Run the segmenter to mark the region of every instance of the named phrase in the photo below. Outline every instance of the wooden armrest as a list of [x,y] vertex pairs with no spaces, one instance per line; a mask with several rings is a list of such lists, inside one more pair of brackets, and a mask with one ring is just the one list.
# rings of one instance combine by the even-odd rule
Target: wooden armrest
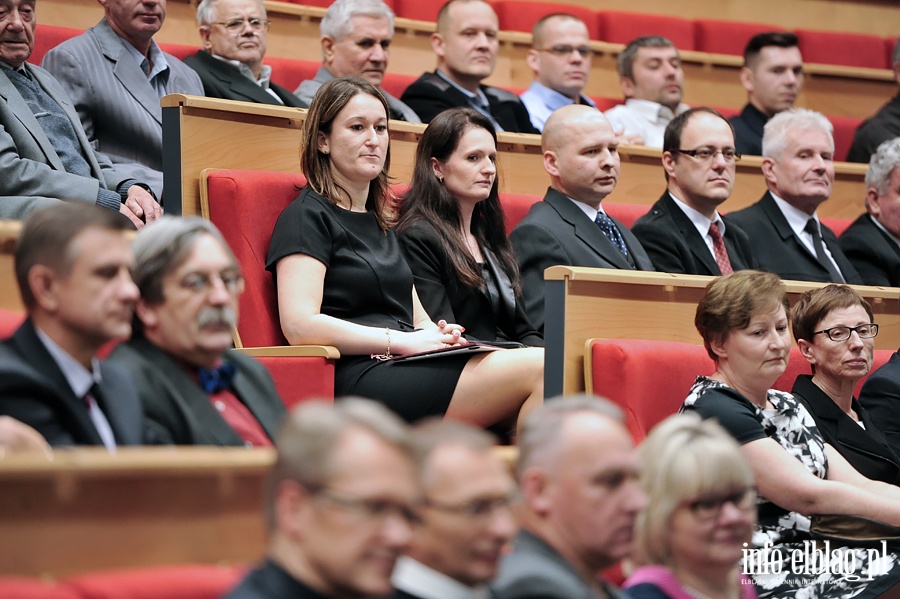
[[278,346],[243,348],[235,348],[235,350],[254,357],[322,357],[330,359],[336,359],[340,358],[340,353],[335,347],[329,346],[305,345],[298,346]]

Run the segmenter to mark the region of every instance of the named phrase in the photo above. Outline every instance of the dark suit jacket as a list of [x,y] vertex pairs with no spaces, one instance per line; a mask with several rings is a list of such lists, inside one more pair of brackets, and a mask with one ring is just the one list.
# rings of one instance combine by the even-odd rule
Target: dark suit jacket
[[[181,445],[244,445],[243,440],[228,424],[211,403],[208,396],[190,376],[171,356],[142,337],[136,337],[126,343],[120,344],[112,353],[109,360],[126,370],[137,384],[148,424],[166,442]],[[238,370],[234,380],[234,393],[247,407],[260,424],[270,439],[274,437],[285,410],[267,370],[257,361],[236,351],[228,351],[224,356],[224,361],[235,364]]]
[[[500,340],[517,341],[530,346],[543,346],[543,339],[528,319],[521,302],[517,300],[510,282],[494,256],[482,249],[495,280],[500,284],[500,312],[495,312],[486,292],[461,284],[431,225],[421,221],[399,231],[398,237],[407,260],[415,278],[415,288],[424,308],[433,321],[441,319],[464,326],[467,338],[488,342]],[[503,335],[498,338],[498,330]]]
[[765,125],[769,118],[750,103],[747,103],[740,114],[728,119],[734,130],[736,151],[741,154],[758,156],[762,154],[762,139]]
[[[718,266],[704,239],[690,219],[672,198],[668,192],[664,192],[659,201],[654,204],[649,212],[637,220],[633,227],[632,231],[648,254],[657,271],[666,272],[717,276],[721,274]],[[756,268],[756,263],[748,236],[736,226],[727,223],[725,228],[724,241],[733,270]]]
[[885,435],[895,454],[900,455],[900,351],[891,356],[889,361],[873,373],[865,382],[860,393],[859,402],[869,413],[872,419],[879,424],[881,430]]
[[880,144],[895,137],[900,136],[900,93],[886,104],[874,115],[862,123],[858,128],[848,152],[847,161],[852,162],[868,163]]
[[[829,272],[806,247],[793,231],[770,193],[766,192],[760,201],[744,209],[730,214],[724,218],[729,227],[733,222],[749,236],[754,254],[759,268],[773,272],[788,280],[812,281],[828,283],[841,281],[831,281]],[[862,284],[862,280],[856,270],[843,253],[833,232],[826,225],[821,225],[822,238],[847,282],[851,284]]]
[[623,236],[630,254],[635,263],[635,268],[589,218],[568,198],[553,188],[549,188],[543,200],[534,204],[512,232],[510,238],[516,253],[523,279],[523,303],[530,321],[542,332],[544,323],[544,270],[553,265],[622,269],[654,270],[652,262],[635,236],[620,222],[613,219]]
[[[0,343],[0,415],[8,415],[33,427],[53,446],[80,445],[103,445],[102,441],[91,419],[83,398],[76,396],[64,375],[38,336],[32,321],[28,318],[11,338]],[[101,362],[101,397],[96,398],[113,431],[117,445],[140,445],[146,441],[144,421],[136,389],[126,372],[107,362]]]
[[269,558],[262,564],[253,570],[233,589],[223,599],[328,599],[328,598],[292,576]]
[[872,217],[863,213],[841,236],[838,243],[848,259],[860,274],[864,284],[879,286],[900,286],[900,246],[872,221]]
[[814,418],[816,424],[826,443],[830,444],[859,472],[868,478],[892,484],[900,484],[900,458],[890,446],[886,437],[877,426],[869,412],[854,398],[852,407],[865,426],[865,431],[836,405],[832,399],[813,382],[811,375],[799,375],[795,381],[792,390],[793,395],[803,403]]
[[[439,113],[449,108],[470,105],[468,98],[456,88],[434,72],[426,72],[406,89],[400,100],[413,109],[424,123],[428,123]],[[532,125],[527,110],[516,95],[499,88],[482,85],[480,87],[487,98],[491,114],[505,131],[523,133],[540,133]]]
[[[200,76],[206,96],[216,98],[279,105],[277,101],[263,88],[251,81],[236,68],[225,62],[214,57],[204,50],[199,50],[196,54],[185,59],[184,63],[193,69]],[[270,82],[269,87],[282,101],[284,106],[303,108],[308,107],[289,91],[275,84]]]

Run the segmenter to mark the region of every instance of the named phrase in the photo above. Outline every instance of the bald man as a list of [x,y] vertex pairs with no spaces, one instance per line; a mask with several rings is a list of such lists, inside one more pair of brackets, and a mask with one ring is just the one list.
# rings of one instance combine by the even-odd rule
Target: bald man
[[624,225],[606,215],[601,206],[602,200],[613,191],[618,180],[620,167],[616,136],[608,120],[596,108],[580,105],[569,105],[556,110],[546,121],[542,136],[543,164],[551,179],[551,185],[542,201],[535,204],[512,232],[511,238],[522,272],[524,306],[533,324],[543,331],[544,319],[544,269],[554,265],[564,265],[653,271],[653,265],[640,243]]

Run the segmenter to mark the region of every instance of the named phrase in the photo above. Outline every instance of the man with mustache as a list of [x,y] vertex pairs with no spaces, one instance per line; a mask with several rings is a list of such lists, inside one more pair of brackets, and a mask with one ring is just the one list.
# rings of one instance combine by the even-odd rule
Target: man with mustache
[[135,265],[133,276],[141,295],[136,308],[135,329],[130,340],[116,348],[109,360],[128,369],[139,389],[146,416],[163,441],[180,445],[270,445],[285,409],[265,368],[253,359],[231,350],[233,330],[237,320],[238,298],[243,289],[243,278],[235,258],[219,232],[211,223],[199,217],[164,217],[134,241]]
[[841,249],[833,232],[819,221],[815,209],[831,196],[834,174],[832,125],[822,114],[806,109],[795,108],[780,112],[766,123],[762,143],[762,170],[768,189],[760,201],[742,210],[730,214],[725,218],[726,226],[737,225],[747,233],[759,268],[775,273],[785,279],[817,282],[863,284],[862,279]]

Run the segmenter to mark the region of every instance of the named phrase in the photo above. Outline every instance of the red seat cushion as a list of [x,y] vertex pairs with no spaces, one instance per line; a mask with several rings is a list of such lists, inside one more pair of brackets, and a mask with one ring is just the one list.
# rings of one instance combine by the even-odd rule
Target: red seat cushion
[[266,57],[265,63],[272,68],[271,81],[293,93],[303,81],[314,79],[317,71],[321,64],[320,62],[277,57]]
[[60,585],[35,578],[17,577],[0,577],[0,599],[83,599],[81,595],[74,590]]
[[629,204],[609,202],[603,202],[602,206],[605,212],[610,216],[618,220],[631,230],[637,219],[645,215],[650,209],[650,205],[636,204]]
[[834,128],[833,136],[835,148],[834,153],[834,160],[845,162],[857,128],[862,123],[863,119],[859,118],[842,116],[828,116],[829,121],[833,124]]
[[194,55],[200,50],[200,46],[167,43],[160,44],[161,49],[181,60]]
[[394,0],[393,5],[394,10],[397,17],[424,21],[435,22],[439,11],[445,2],[445,0]]
[[585,22],[591,39],[599,39],[597,23],[594,11],[584,6],[564,4],[552,2],[534,2],[526,0],[498,0],[492,4],[498,16],[500,29],[531,33],[535,24],[543,17],[555,13],[568,13],[581,19]]
[[408,86],[412,84],[419,76],[393,73],[385,73],[384,79],[381,86],[383,90],[397,98],[401,96]]
[[35,35],[33,50],[28,60],[30,63],[40,65],[45,54],[50,50],[66,40],[81,34],[83,30],[72,28],[41,24],[39,28],[39,34]]
[[25,319],[25,314],[22,312],[3,309],[0,309],[0,340],[6,339],[12,336],[12,335]]
[[799,29],[795,31],[804,62],[882,69],[889,67],[884,54],[883,38],[866,34]]
[[638,37],[648,35],[660,35],[672,41],[675,46],[681,50],[695,50],[695,45],[693,24],[690,20],[678,17],[648,13],[640,13],[620,11],[599,11],[597,17],[599,39],[609,42],[626,44]]
[[769,24],[728,21],[709,19],[695,19],[693,23],[695,35],[696,50],[704,52],[726,54],[742,56],[747,42],[754,36],[760,33],[782,30],[780,28]]
[[507,234],[511,233],[515,227],[527,213],[533,204],[543,200],[543,196],[527,194],[501,193],[500,198],[501,204],[503,208],[505,219],[505,226]]
[[83,599],[219,599],[238,582],[244,572],[243,568],[208,565],[179,565],[119,571],[94,572],[73,577],[62,582],[61,586],[74,590]]

